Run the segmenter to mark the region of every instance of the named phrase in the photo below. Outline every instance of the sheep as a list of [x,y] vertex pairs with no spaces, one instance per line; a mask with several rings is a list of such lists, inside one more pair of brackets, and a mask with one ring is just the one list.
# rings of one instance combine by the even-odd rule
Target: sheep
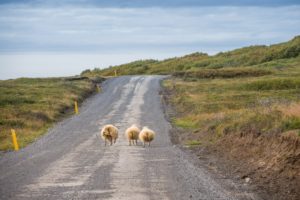
[[125,136],[126,136],[129,142],[129,145],[130,147],[132,142],[134,146],[134,144],[137,145],[137,142],[140,130],[139,129],[136,125],[132,125],[132,126],[128,128],[125,132]]
[[143,147],[145,147],[145,143],[148,142],[148,146],[150,146],[151,141],[153,140],[155,136],[155,132],[147,127],[143,127],[143,128],[140,133],[139,135],[139,139],[143,142]]
[[118,137],[118,131],[117,127],[114,126],[110,124],[107,124],[109,125],[105,125],[102,129],[101,132],[101,136],[102,138],[105,142],[105,147],[106,145],[106,144],[107,139],[110,143],[111,146],[114,142],[115,144]]

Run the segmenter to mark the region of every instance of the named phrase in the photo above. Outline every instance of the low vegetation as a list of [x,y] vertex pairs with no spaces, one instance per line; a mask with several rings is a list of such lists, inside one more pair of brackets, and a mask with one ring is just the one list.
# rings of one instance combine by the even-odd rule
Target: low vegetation
[[191,146],[196,146],[201,145],[201,142],[196,140],[190,140],[186,142],[186,145],[190,147]]
[[262,76],[270,74],[273,72],[269,70],[249,68],[243,67],[245,68],[231,68],[211,69],[193,70],[173,72],[175,73],[171,74],[176,77],[183,77],[185,81],[186,80],[195,80],[201,78],[207,78],[211,79],[218,78],[227,78],[248,77],[255,77]]
[[85,97],[95,91],[95,84],[88,79],[82,78],[31,78],[19,78],[19,79],[0,81],[0,150],[9,150],[13,149],[10,130],[15,129],[17,133],[18,141],[21,148],[33,141],[39,136],[46,132],[46,131],[53,123],[58,121],[61,117],[66,116],[73,107],[75,101],[82,102]]
[[[187,129],[198,129],[214,133],[218,137],[229,133],[248,134],[269,134],[267,133],[279,134],[293,129],[297,134],[300,129],[300,111],[295,112],[300,106],[300,56],[289,60],[286,65],[279,69],[276,68],[277,64],[274,63],[267,69],[273,73],[267,73],[263,76],[241,76],[241,69],[236,68],[237,72],[233,69],[228,70],[231,76],[227,76],[220,75],[213,78],[200,75],[187,76],[186,73],[176,74],[175,80],[170,79],[164,82],[164,86],[172,93],[171,102],[174,106],[178,115],[174,122],[177,126]],[[262,69],[261,65],[252,66],[252,72]],[[224,74],[225,69],[219,73]],[[202,74],[207,74],[206,69]],[[284,74],[290,74],[288,77]],[[294,109],[294,113],[290,111]],[[219,72],[213,73],[218,74]]]
[[[213,78],[220,77],[229,78],[234,77],[237,75],[241,77],[260,76],[272,73],[268,67],[276,64],[277,70],[285,66],[285,62],[289,62],[288,59],[298,57],[300,53],[300,36],[298,36],[293,39],[284,43],[267,46],[254,46],[246,47],[226,52],[222,52],[214,56],[210,56],[204,53],[195,53],[181,57],[177,57],[160,61],[154,60],[141,60],[117,66],[113,66],[103,69],[96,68],[93,70],[86,70],[82,72],[81,76],[114,76],[115,70],[118,75],[152,74],[170,74],[181,75],[183,72],[188,77]],[[261,68],[251,69],[250,66],[261,65]],[[236,70],[233,68],[240,68]]]

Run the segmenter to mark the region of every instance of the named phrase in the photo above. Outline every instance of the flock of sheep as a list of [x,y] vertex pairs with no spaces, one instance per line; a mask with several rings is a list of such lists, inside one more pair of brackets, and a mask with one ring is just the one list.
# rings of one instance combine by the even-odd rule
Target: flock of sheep
[[[144,148],[145,146],[145,145],[147,142],[149,147],[151,142],[154,139],[155,133],[154,131],[146,127],[142,127],[144,128],[140,131],[140,129],[135,125],[130,126],[125,132],[125,135],[129,142],[129,145],[133,144],[137,145],[137,140],[140,139],[143,143]],[[110,142],[110,146],[111,145],[116,142],[116,141],[118,137],[118,128],[113,125],[109,124],[103,127],[101,131],[101,136],[105,143],[105,147],[107,143],[107,141]]]

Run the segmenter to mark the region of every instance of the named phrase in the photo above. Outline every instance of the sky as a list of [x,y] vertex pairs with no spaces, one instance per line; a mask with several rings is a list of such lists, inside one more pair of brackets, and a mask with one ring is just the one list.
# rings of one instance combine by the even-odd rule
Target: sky
[[189,54],[195,52],[204,52],[212,55],[222,51],[226,51],[246,46],[261,44],[267,45],[287,41],[300,34],[300,0],[290,0],[212,0],[208,1],[192,0],[87,0],[9,0],[1,0],[0,5],[0,79],[5,79],[21,77],[47,77],[76,75],[85,69],[102,68],[141,59],[162,59]]

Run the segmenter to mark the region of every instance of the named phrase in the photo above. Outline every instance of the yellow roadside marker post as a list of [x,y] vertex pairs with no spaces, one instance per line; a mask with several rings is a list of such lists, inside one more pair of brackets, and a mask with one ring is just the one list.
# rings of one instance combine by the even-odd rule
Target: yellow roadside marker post
[[115,74],[116,77],[117,75],[117,70],[114,70]]
[[16,133],[14,129],[11,129],[12,137],[12,139],[15,151],[18,151],[19,149],[18,143],[17,140]]
[[99,93],[100,92],[100,88],[99,85],[96,85],[97,92]]
[[74,106],[75,114],[79,114],[77,101],[74,101]]

